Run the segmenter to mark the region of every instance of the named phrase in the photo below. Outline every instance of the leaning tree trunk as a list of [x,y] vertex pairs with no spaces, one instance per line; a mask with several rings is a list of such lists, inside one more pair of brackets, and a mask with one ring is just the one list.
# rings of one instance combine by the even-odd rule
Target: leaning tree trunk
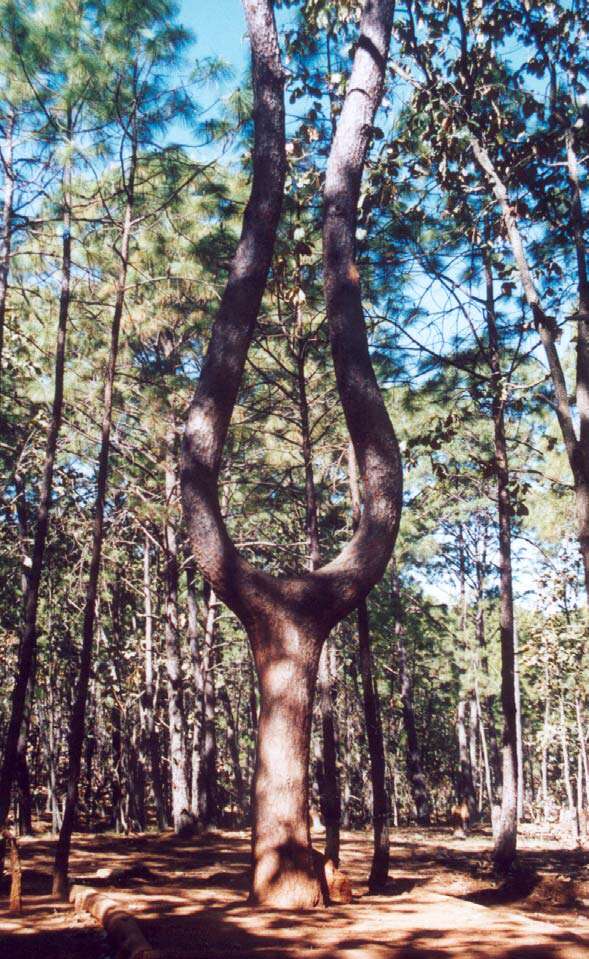
[[78,792],[85,727],[86,704],[91,667],[92,649],[104,528],[104,518],[107,488],[114,386],[118,351],[120,328],[123,313],[131,231],[137,149],[135,139],[127,185],[127,196],[121,240],[120,264],[111,329],[110,348],[104,385],[103,410],[91,552],[85,598],[79,673],[71,719],[68,749],[68,767],[66,800],[62,824],[56,849],[53,874],[53,895],[66,900],[68,894],[68,875],[71,838],[74,827],[78,798]]
[[[54,367],[54,393],[46,443],[45,456],[36,517],[36,525],[24,600],[24,621],[9,721],[5,741],[3,762],[0,772],[0,833],[4,826],[9,810],[12,786],[16,769],[19,736],[21,732],[31,671],[36,647],[38,601],[42,575],[52,496],[53,478],[58,439],[62,420],[66,339],[70,302],[71,248],[71,181],[70,167],[67,163],[64,172],[64,200],[61,267],[61,283]],[[68,137],[71,137],[71,114],[67,115]]]
[[578,269],[577,360],[576,404],[579,424],[578,435],[564,372],[557,348],[559,332],[554,320],[545,313],[527,258],[517,219],[516,205],[512,203],[506,186],[484,145],[472,136],[470,142],[475,159],[491,185],[494,196],[500,207],[505,228],[512,250],[524,295],[529,306],[545,353],[554,393],[554,406],[573,480],[576,504],[578,541],[584,569],[586,595],[589,603],[589,285],[584,220],[578,169],[572,131],[568,131],[566,138],[568,176],[571,188],[570,230],[574,243]]
[[402,478],[398,445],[370,361],[355,254],[355,238],[360,184],[375,113],[381,98],[393,13],[390,0],[366,0],[351,76],[326,170],[323,238],[326,305],[338,389],[364,484],[364,508],[357,532],[338,557],[320,569],[278,579],[252,566],[238,553],[224,526],[217,490],[222,451],[268,275],[282,203],[285,176],[284,79],[271,0],[243,0],[251,44],[254,99],[253,189],[244,214],[243,227],[189,414],[184,439],[182,482],[185,514],[195,559],[218,596],[238,615],[247,630],[259,678],[260,709],[253,793],[253,860],[251,898],[254,903],[293,909],[316,905],[321,899],[320,877],[313,864],[308,816],[308,768],[313,697],[321,648],[332,627],[359,604],[383,574],[394,546],[401,509]]
[[501,656],[501,697],[503,714],[502,771],[502,795],[501,814],[494,846],[493,861],[498,872],[506,873],[515,862],[517,841],[517,794],[518,786],[516,698],[515,679],[515,644],[511,552],[511,523],[512,507],[509,486],[509,471],[504,416],[504,386],[501,372],[498,334],[496,322],[492,274],[490,264],[485,260],[486,290],[486,316],[489,341],[489,361],[491,369],[493,390],[492,405],[499,528],[500,614]]

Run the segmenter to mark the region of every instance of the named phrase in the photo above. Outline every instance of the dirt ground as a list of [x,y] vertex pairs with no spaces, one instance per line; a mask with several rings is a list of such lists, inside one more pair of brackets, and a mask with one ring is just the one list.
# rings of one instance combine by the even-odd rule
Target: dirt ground
[[[481,832],[460,840],[448,830],[395,830],[392,837],[390,883],[381,895],[368,895],[366,883],[372,849],[369,833],[344,833],[342,845],[342,867],[349,873],[354,890],[354,902],[294,915],[278,911],[252,910],[246,902],[249,838],[247,832],[219,832],[180,841],[168,834],[121,837],[110,835],[75,835],[71,874],[75,880],[103,889],[136,917],[151,946],[202,959],[234,957],[341,959],[445,959],[451,957],[470,959],[589,959],[589,859],[587,849],[565,849],[560,841],[541,836],[528,826],[520,840],[522,870],[516,882],[503,889],[494,883],[490,868],[491,837]],[[113,959],[102,929],[86,914],[52,902],[49,893],[53,839],[41,836],[22,840],[24,909],[22,917],[8,917],[5,888],[0,901],[0,959]],[[140,865],[139,874],[118,884],[95,875],[99,868]],[[321,835],[315,835],[314,845],[321,849]]]

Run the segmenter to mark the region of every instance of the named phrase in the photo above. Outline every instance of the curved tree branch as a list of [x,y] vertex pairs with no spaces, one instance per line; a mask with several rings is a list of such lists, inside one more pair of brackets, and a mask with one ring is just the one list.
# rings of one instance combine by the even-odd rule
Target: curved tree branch
[[287,608],[297,621],[313,621],[324,635],[363,598],[382,575],[392,551],[400,517],[402,486],[401,462],[397,441],[376,381],[369,354],[355,254],[355,238],[359,189],[375,116],[382,95],[393,16],[392,0],[365,0],[353,68],[327,166],[323,234],[326,305],[338,388],[364,487],[365,508],[356,534],[335,560],[318,570],[278,579],[252,567],[238,553],[225,528],[218,505],[217,481],[223,446],[267,278],[280,213],[285,172],[283,78],[271,0],[244,0],[253,59],[255,140],[253,184],[238,245],[197,390],[190,409],[184,443],[182,477],[184,507],[195,557],[214,589],[249,628],[272,607]]

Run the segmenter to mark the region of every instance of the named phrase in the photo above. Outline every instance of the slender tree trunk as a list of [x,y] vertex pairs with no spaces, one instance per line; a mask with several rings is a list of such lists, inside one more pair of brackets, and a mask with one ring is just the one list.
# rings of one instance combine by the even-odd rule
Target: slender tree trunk
[[178,619],[177,597],[178,591],[178,546],[176,528],[173,513],[177,489],[175,427],[172,421],[166,437],[165,482],[166,514],[164,525],[164,541],[165,563],[164,577],[165,589],[165,639],[171,780],[172,798],[172,823],[175,833],[184,833],[192,827],[188,782],[187,737]]
[[126,831],[127,824],[123,809],[122,774],[122,764],[121,709],[116,702],[111,709],[111,735],[112,757],[111,797],[112,805],[112,825],[116,833],[121,833]]
[[66,900],[68,893],[69,854],[76,813],[84,733],[87,695],[90,677],[93,639],[104,526],[104,516],[107,488],[114,385],[115,380],[120,328],[123,313],[131,231],[137,149],[135,139],[127,185],[127,196],[121,240],[120,261],[112,323],[109,355],[104,386],[103,409],[91,553],[85,599],[80,666],[70,727],[67,793],[62,825],[56,850],[53,875],[53,894]]
[[576,401],[579,418],[579,441],[574,464],[575,485],[579,542],[584,571],[587,596],[589,601],[589,282],[585,236],[586,225],[582,203],[582,196],[573,131],[569,129],[566,136],[567,171],[571,188],[571,223],[577,263],[577,274],[578,302],[577,325]]
[[[70,168],[67,164],[64,171],[64,198],[60,297],[54,371],[54,393],[48,430],[42,478],[40,483],[35,532],[24,600],[24,624],[19,650],[17,669],[11,704],[10,718],[5,740],[4,754],[0,775],[0,832],[5,824],[10,805],[12,785],[16,769],[19,736],[21,732],[28,688],[36,646],[38,598],[41,582],[52,495],[54,468],[59,434],[62,420],[66,335],[70,302],[71,244],[71,217]],[[71,115],[67,115],[68,140],[71,136]]]
[[478,790],[479,782],[479,773],[477,741],[478,723],[476,704],[474,693],[472,692],[468,701],[468,732],[469,762],[475,791]]
[[374,683],[367,602],[363,601],[358,608],[358,633],[361,671],[367,736],[369,749],[372,790],[372,809],[374,836],[374,848],[369,883],[369,890],[374,893],[385,885],[388,877],[389,861],[389,843],[388,802],[386,790],[384,746],[377,689]]
[[[369,889],[372,893],[383,887],[387,882],[390,856],[389,848],[388,799],[386,789],[384,744],[377,688],[374,681],[369,619],[367,603],[364,599],[358,606],[357,613],[359,652],[365,718],[370,760],[374,841],[373,857],[369,879]],[[360,491],[354,450],[350,443],[348,458],[353,520],[354,528],[359,524],[361,511]]]
[[563,764],[563,777],[573,835],[573,839],[577,842],[579,835],[576,807],[571,780],[567,730],[563,694],[561,693],[559,699],[560,727],[560,734]]
[[502,755],[503,762],[501,815],[493,855],[495,867],[499,873],[506,873],[515,862],[517,842],[517,797],[518,783],[514,621],[511,556],[511,498],[509,488],[509,471],[504,418],[504,388],[500,365],[499,342],[496,322],[492,272],[487,260],[485,266],[487,297],[486,315],[489,340],[489,360],[493,382],[493,394],[492,407],[494,427],[494,445],[497,486],[499,528],[500,618],[501,652],[501,695],[504,725]]
[[218,696],[225,713],[227,726],[226,731],[227,745],[233,768],[233,776],[235,792],[235,805],[239,816],[242,813],[244,804],[245,794],[240,760],[239,741],[236,723],[230,699],[226,685],[224,684],[218,688]]
[[[30,720],[30,703],[26,710],[17,745],[16,780],[19,791],[19,834],[29,836],[33,835],[32,818],[32,799],[30,778],[27,757],[27,743]],[[31,683],[29,687],[29,697],[35,683]]]
[[579,417],[579,438],[577,434],[565,376],[557,349],[558,330],[553,319],[546,315],[528,263],[514,207],[511,203],[506,185],[501,179],[487,151],[475,138],[471,138],[471,145],[476,161],[491,183],[493,193],[501,209],[503,219],[526,300],[531,310],[545,353],[554,391],[554,405],[573,479],[577,511],[578,541],[583,564],[587,597],[589,602],[589,289],[582,203],[572,131],[567,137],[567,163],[571,192],[570,224],[574,242],[578,269],[579,310],[577,317],[577,365],[576,404]]
[[151,774],[151,781],[158,829],[162,832],[166,825],[165,806],[163,796],[161,770],[161,754],[155,720],[156,705],[155,700],[154,676],[153,635],[153,613],[151,583],[150,554],[149,540],[146,534],[144,544],[143,586],[144,592],[145,630],[144,674],[143,714]]
[[200,798],[202,774],[201,766],[203,731],[204,687],[203,666],[199,640],[200,631],[198,613],[198,607],[195,584],[195,574],[192,556],[188,554],[186,558],[186,579],[188,634],[194,691],[194,719],[192,731],[191,760],[191,813],[195,822],[199,821],[201,811]]
[[516,724],[517,766],[518,767],[517,808],[518,823],[523,820],[525,794],[523,751],[523,724],[521,702],[519,647],[517,625],[514,621],[514,674],[515,690]]
[[492,822],[492,816],[494,801],[492,783],[491,768],[489,760],[487,741],[483,718],[477,679],[475,677],[475,698],[479,728],[479,732],[483,762],[484,779],[489,807],[489,812]]
[[[467,699],[461,676],[458,675],[459,695],[456,718],[456,730],[458,746],[459,772],[458,786],[459,802],[467,804],[469,815],[469,822],[472,824],[476,818],[476,797],[466,723]],[[459,530],[460,584],[460,620],[459,625],[461,655],[466,656],[467,648],[467,608],[465,555],[462,526]]]
[[0,235],[0,390],[2,389],[3,379],[4,341],[9,284],[10,263],[13,223],[13,210],[15,181],[14,160],[14,145],[15,117],[13,111],[9,110],[5,123],[5,146],[2,158],[2,163],[4,175],[4,187],[2,229]]
[[413,688],[411,672],[408,664],[399,581],[393,558],[393,582],[392,603],[395,622],[394,630],[399,660],[402,712],[406,741],[406,763],[407,777],[416,812],[418,825],[430,826],[430,806],[425,777],[422,766],[413,702]]
[[586,739],[584,731],[580,700],[578,694],[575,698],[575,710],[577,725],[579,748],[579,754],[581,758],[585,784],[586,796],[586,803],[589,811],[589,764],[587,752]]
[[214,677],[215,661],[215,623],[218,604],[216,595],[212,589],[205,587],[205,592],[207,599],[202,665],[203,677],[202,721],[203,725],[201,745],[199,791],[200,819],[205,828],[215,823],[218,815],[217,798],[217,751],[215,721],[215,681]]
[[547,824],[549,817],[549,800],[548,777],[548,750],[550,734],[550,725],[549,721],[550,717],[549,692],[547,687],[546,691],[542,740],[541,768],[541,786],[543,813],[544,824]]
[[[481,566],[477,570],[477,607],[475,625],[478,647],[480,655],[481,668],[485,684],[488,688],[489,678],[489,669],[485,625],[484,602],[484,580]],[[483,700],[486,709],[489,749],[489,759],[493,774],[495,785],[500,787],[501,781],[501,761],[494,715],[495,705],[495,697],[488,691]],[[483,703],[481,700],[481,718]]]
[[[325,856],[337,865],[339,861],[341,805],[338,777],[336,739],[329,658],[330,654],[328,637],[320,655],[317,682],[323,746],[321,761],[320,802],[325,828]],[[302,441],[302,450],[305,474],[306,526],[310,570],[318,569],[321,561],[319,535],[317,496],[313,470],[311,435],[306,385],[305,362],[307,345],[304,340],[299,346],[297,361],[298,383],[298,394]],[[297,327],[302,328],[302,306],[297,306]]]

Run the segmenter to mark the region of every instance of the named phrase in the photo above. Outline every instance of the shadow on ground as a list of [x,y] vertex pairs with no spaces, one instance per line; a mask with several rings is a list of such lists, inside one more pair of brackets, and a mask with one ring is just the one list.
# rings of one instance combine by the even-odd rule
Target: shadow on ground
[[[131,837],[76,835],[71,875],[77,880],[108,890],[108,896],[135,915],[148,941],[171,959],[177,956],[210,959],[233,957],[275,959],[426,959],[586,959],[589,954],[589,918],[584,897],[589,885],[585,854],[526,837],[522,843],[520,884],[498,886],[492,881],[490,836],[480,833],[461,841],[442,830],[398,830],[392,847],[391,879],[380,895],[368,895],[366,883],[372,846],[368,834],[346,833],[342,845],[342,865],[350,874],[355,894],[352,904],[296,914],[252,909],[246,904],[250,838],[243,832],[221,832],[182,841],[153,834]],[[22,917],[7,917],[4,900],[0,905],[0,959],[109,959],[108,947],[100,929],[84,912],[77,917],[69,907],[53,903],[49,895],[53,841],[44,837],[22,841],[25,910]],[[135,867],[135,875],[119,882],[95,878],[96,869]],[[321,836],[314,843],[321,849]]]

